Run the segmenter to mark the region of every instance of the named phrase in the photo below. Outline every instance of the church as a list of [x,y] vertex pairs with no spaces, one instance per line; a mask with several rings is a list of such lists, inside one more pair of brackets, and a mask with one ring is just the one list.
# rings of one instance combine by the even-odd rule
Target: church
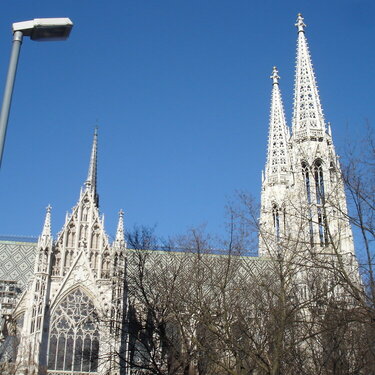
[[[13,359],[15,374],[53,374],[57,375],[94,373],[99,375],[144,374],[149,372],[134,371],[130,363],[131,342],[129,334],[133,329],[129,311],[128,277],[134,257],[131,249],[127,249],[124,232],[123,210],[119,211],[118,225],[115,240],[111,243],[105,231],[103,219],[99,210],[99,195],[97,189],[97,176],[98,134],[95,130],[87,178],[79,194],[78,202],[66,218],[64,226],[55,239],[51,233],[51,207],[47,208],[44,225],[36,243],[24,248],[27,252],[34,251],[32,269],[25,269],[21,274],[33,273],[25,288],[15,300],[12,313],[6,313],[16,323],[17,343]],[[299,14],[297,20],[297,55],[293,115],[291,128],[287,125],[281,95],[278,69],[274,68],[271,76],[272,90],[266,167],[262,175],[261,205],[259,223],[259,254],[252,264],[262,264],[283,255],[294,259],[298,256],[306,260],[315,253],[329,257],[342,256],[349,267],[356,268],[353,239],[347,215],[347,206],[343,182],[340,178],[340,166],[333,142],[330,123],[325,122],[306,36],[303,17]],[[1,242],[5,253],[13,245],[10,240]],[[11,281],[12,277],[3,272],[2,279]],[[194,374],[191,369],[182,373]],[[153,257],[163,256],[159,251]]]

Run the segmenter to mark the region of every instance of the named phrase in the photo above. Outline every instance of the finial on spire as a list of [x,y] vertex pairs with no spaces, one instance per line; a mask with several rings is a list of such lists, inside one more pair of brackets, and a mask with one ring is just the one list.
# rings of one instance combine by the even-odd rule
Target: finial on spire
[[273,84],[278,84],[279,82],[280,76],[278,75],[278,71],[275,65],[273,68],[272,76],[271,74],[270,78],[273,80]]
[[94,136],[91,154],[89,167],[87,179],[85,183],[85,185],[87,189],[91,189],[94,193],[96,202],[97,205],[98,203],[98,196],[96,191],[97,187],[97,154],[98,132],[98,128],[96,125],[94,132]]
[[119,212],[119,218],[116,235],[115,240],[115,244],[119,247],[121,247],[125,245],[124,225],[124,221],[123,219],[124,215],[124,211],[121,209]]
[[297,20],[295,25],[298,29],[298,32],[304,32],[304,27],[306,27],[306,24],[302,21],[304,21],[304,19],[301,13],[298,13]]

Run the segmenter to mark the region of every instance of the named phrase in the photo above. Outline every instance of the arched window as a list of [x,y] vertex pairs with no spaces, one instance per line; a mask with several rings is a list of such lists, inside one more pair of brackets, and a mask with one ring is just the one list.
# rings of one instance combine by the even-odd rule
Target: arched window
[[113,264],[113,268],[114,272],[113,276],[117,276],[118,274],[118,253],[116,252],[114,256]]
[[122,253],[120,253],[118,263],[118,276],[122,277],[123,276],[124,268],[125,270],[125,265],[124,258]]
[[302,174],[303,176],[306,193],[307,201],[309,205],[308,210],[309,231],[310,243],[312,247],[314,245],[313,232],[312,212],[311,209],[311,188],[310,171],[308,165],[304,162],[303,161],[301,165],[302,169]]
[[324,202],[324,186],[323,171],[321,159],[314,162],[314,174],[316,193],[316,198],[317,204],[323,204]]
[[314,164],[314,175],[316,194],[317,209],[318,219],[318,223],[319,237],[320,245],[326,245],[328,242],[327,229],[324,202],[325,204],[325,196],[324,181],[322,161],[318,159]]
[[306,190],[307,200],[310,205],[311,202],[311,188],[310,173],[309,169],[306,163],[304,161],[302,164],[302,172],[304,180],[305,188]]
[[74,247],[75,239],[75,235],[76,235],[74,227],[70,227],[68,231],[67,238],[67,247]]
[[110,256],[108,252],[105,252],[103,256],[102,265],[102,278],[109,278],[110,276]]
[[100,231],[98,227],[95,227],[92,233],[91,242],[91,248],[95,249],[99,249],[99,245],[100,243],[99,239],[100,235]]
[[99,325],[95,311],[95,307],[89,297],[79,288],[77,288],[65,297],[57,307],[51,318],[48,353],[48,369],[53,370],[87,372],[96,372],[98,368],[99,342]]
[[275,204],[274,204],[272,209],[273,221],[275,233],[275,236],[277,240],[280,240],[280,218],[278,206]]
[[73,256],[73,250],[69,251],[71,250],[66,250],[65,257],[64,268],[67,269],[69,268],[72,262]]
[[88,219],[88,210],[89,210],[88,206],[84,206],[82,212],[82,221],[87,221]]
[[330,181],[331,183],[335,183],[336,181],[336,170],[333,162],[330,163],[329,173],[330,177]]
[[52,257],[52,276],[55,276],[59,274],[60,272],[60,270],[61,254],[59,250],[59,249],[56,249]]
[[91,268],[94,270],[96,270],[97,269],[98,253],[96,250],[91,250],[90,253],[89,259]]
[[87,242],[87,236],[88,226],[86,225],[82,225],[81,228],[80,235],[80,239],[82,240],[86,240]]

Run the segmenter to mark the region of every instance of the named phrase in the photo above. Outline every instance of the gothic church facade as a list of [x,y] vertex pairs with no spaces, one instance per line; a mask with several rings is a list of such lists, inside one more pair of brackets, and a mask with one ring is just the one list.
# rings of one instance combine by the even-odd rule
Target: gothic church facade
[[[18,371],[39,374],[119,374],[126,371],[126,341],[125,332],[127,300],[126,293],[126,247],[123,225],[123,214],[120,210],[116,237],[113,243],[109,242],[99,210],[96,182],[97,167],[97,135],[95,132],[87,180],[75,206],[55,241],[51,234],[51,208],[47,209],[44,227],[37,244],[33,280],[16,305],[13,318],[20,322],[20,341],[17,357]],[[267,160],[262,182],[260,226],[259,257],[276,257],[280,251],[289,251],[293,248],[329,254],[336,252],[347,255],[351,260],[354,256],[353,238],[347,216],[346,200],[343,184],[339,176],[340,167],[333,143],[330,125],[325,122],[305,33],[303,18],[299,15],[297,21],[298,37],[293,120],[291,133],[286,123],[279,85],[278,71],[275,67],[272,74],[272,95]]]
[[35,258],[34,276],[28,290],[23,294],[14,311],[13,318],[23,323],[20,329],[20,340],[17,357],[17,371],[21,373],[50,374],[83,373],[120,374],[120,364],[119,359],[125,352],[124,325],[125,297],[124,290],[125,274],[125,244],[123,224],[123,212],[120,211],[117,231],[115,241],[110,245],[99,211],[96,179],[97,167],[97,132],[95,132],[88,175],[85,185],[81,190],[78,202],[66,220],[62,230],[54,242],[51,235],[51,208],[48,207],[42,233],[38,241]]

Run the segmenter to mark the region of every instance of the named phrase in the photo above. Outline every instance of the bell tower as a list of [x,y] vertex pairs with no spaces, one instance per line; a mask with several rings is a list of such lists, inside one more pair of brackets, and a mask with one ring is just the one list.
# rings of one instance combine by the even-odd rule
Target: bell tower
[[[275,253],[276,249],[277,243],[285,234],[286,224],[285,215],[287,194],[290,183],[290,163],[289,146],[288,142],[289,138],[289,130],[287,126],[279,84],[279,77],[277,68],[275,66],[271,75],[272,83],[271,108],[270,114],[267,157],[265,171],[262,175],[261,210],[260,225],[260,256],[266,256]],[[277,241],[274,241],[275,237]]]
[[306,246],[318,253],[354,254],[353,240],[347,214],[346,200],[339,162],[333,143],[330,124],[325,121],[314,71],[305,31],[306,26],[303,17],[299,13],[296,24],[298,34],[293,116],[292,121],[292,136],[290,141],[293,181],[290,198],[294,203],[291,213],[294,218],[294,231],[300,234],[298,241],[302,240]]
[[340,255],[349,254],[351,259],[354,254],[353,240],[347,212],[346,198],[338,159],[333,142],[330,124],[325,121],[310,53],[306,37],[306,26],[300,13],[297,18],[297,50],[292,127],[291,136],[287,127],[283,111],[277,73],[275,68],[272,77],[273,83],[267,159],[262,185],[260,225],[260,256],[273,256],[280,251],[305,251],[323,254]]

